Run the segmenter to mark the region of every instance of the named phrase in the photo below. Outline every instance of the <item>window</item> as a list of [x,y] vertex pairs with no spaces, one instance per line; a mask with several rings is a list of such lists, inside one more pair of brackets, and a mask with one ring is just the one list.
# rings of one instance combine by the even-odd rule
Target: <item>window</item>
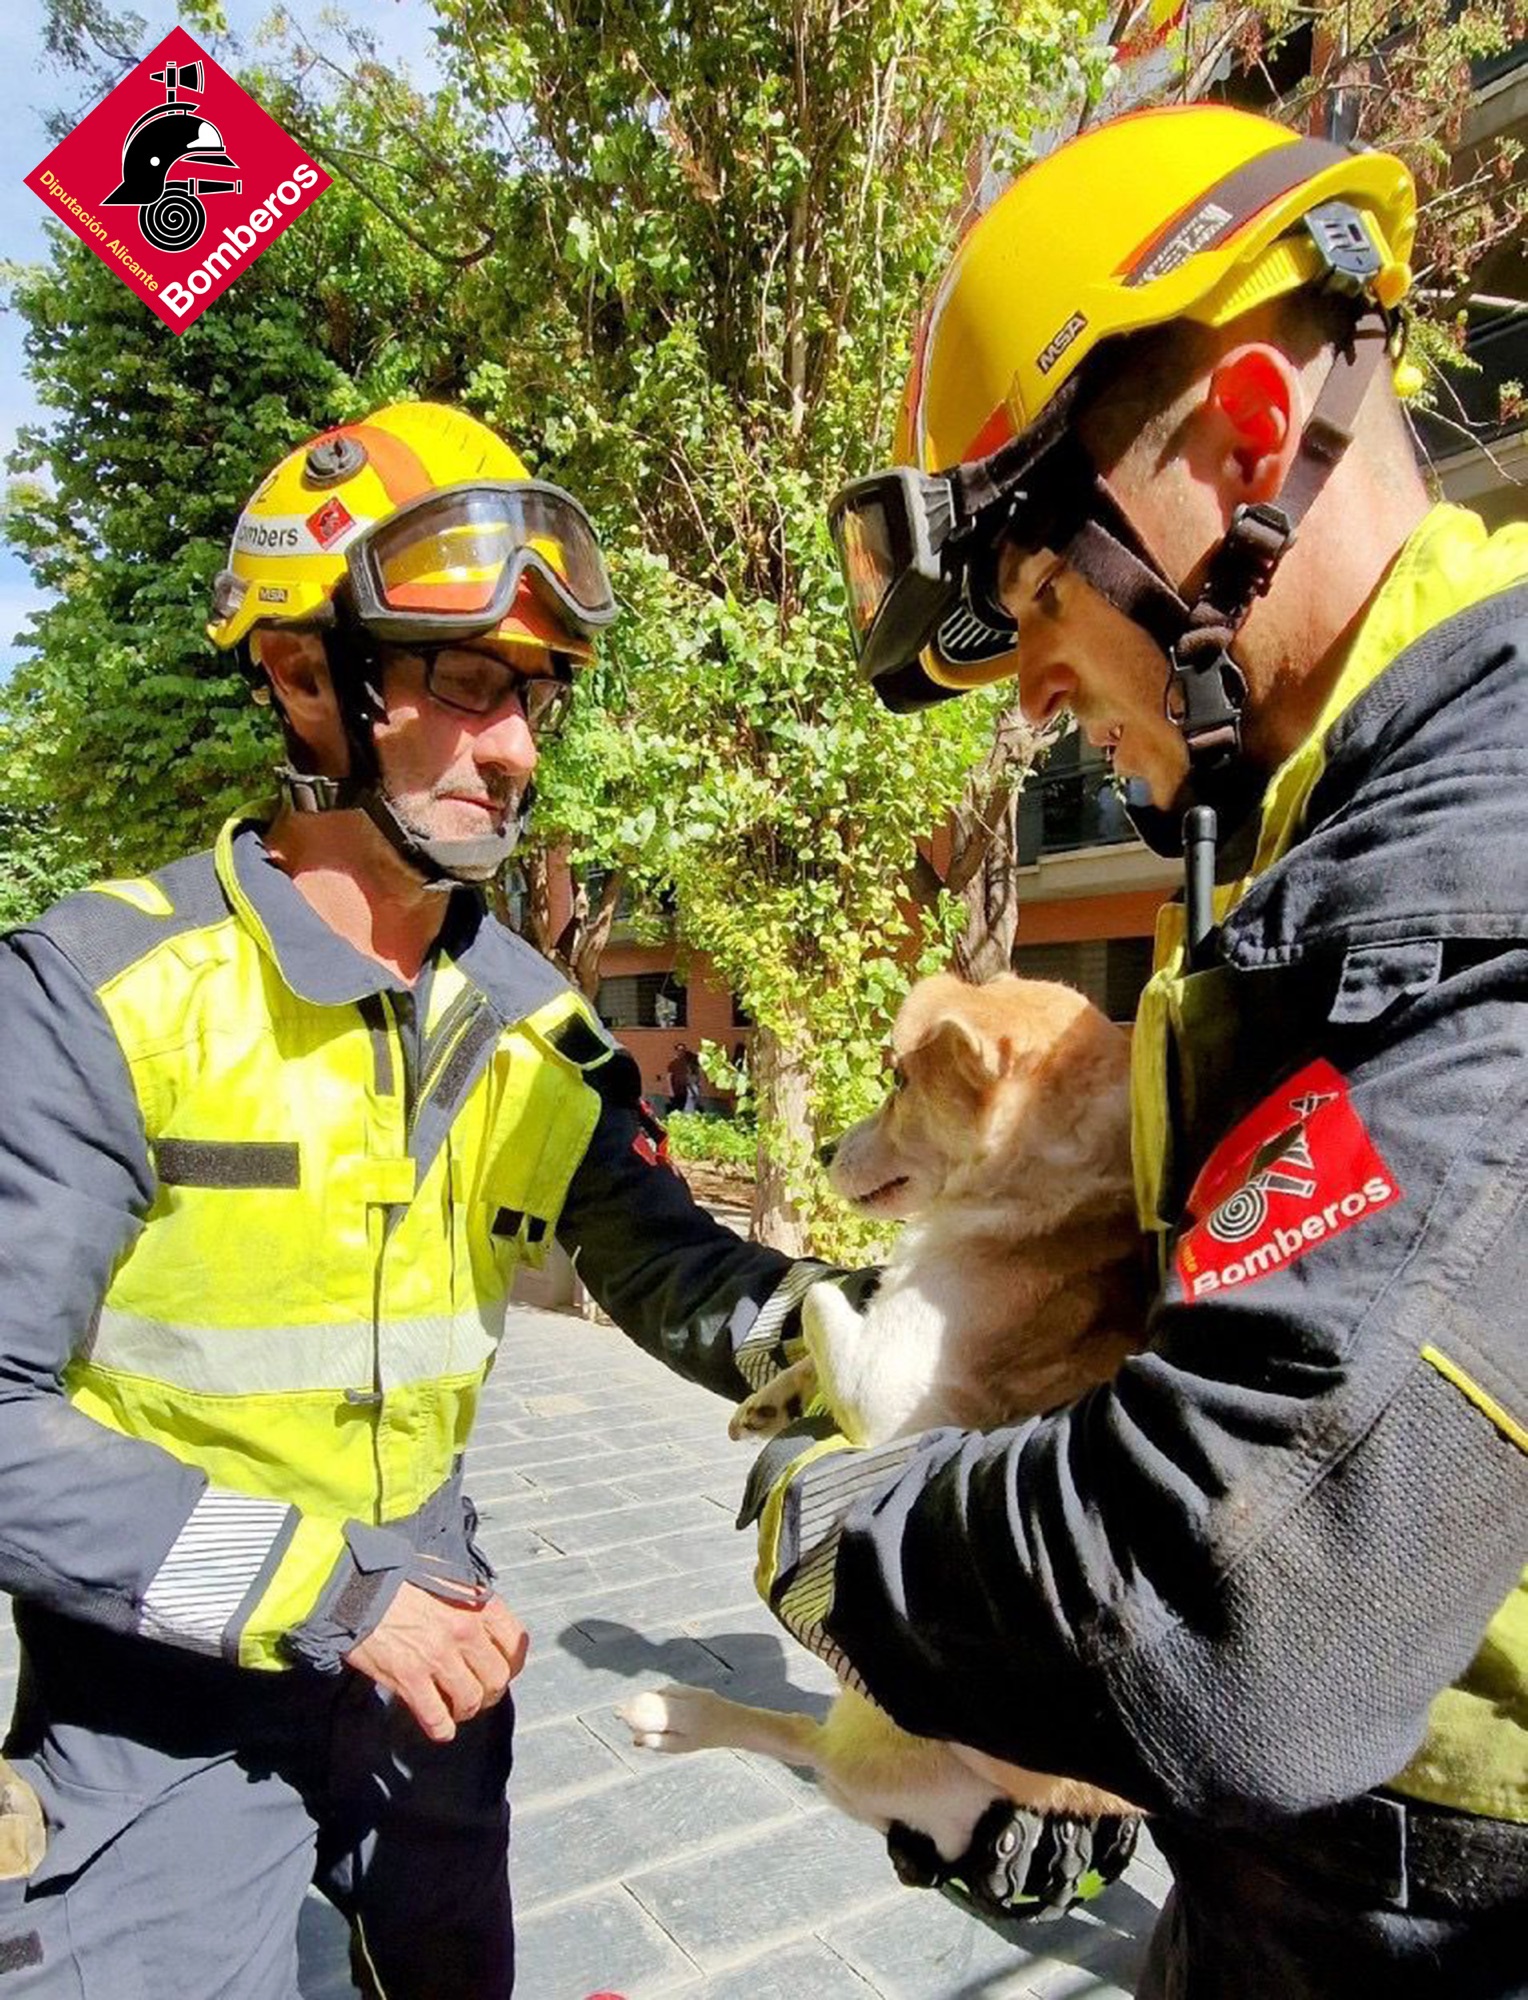
[[1020,865],[1032,865],[1041,855],[1134,841],[1137,837],[1114,786],[1109,766],[1102,752],[1087,744],[1075,729],[1056,742],[1027,782],[1019,798],[1018,844]]
[[601,981],[596,998],[596,1010],[605,1025],[617,1030],[644,1027],[670,1028],[687,1026],[687,988],[671,973],[654,972],[613,976]]
[[1014,953],[1014,970],[1022,977],[1063,981],[1081,991],[1116,1022],[1132,1022],[1140,994],[1150,976],[1153,945],[1150,938],[1132,937],[1020,946]]

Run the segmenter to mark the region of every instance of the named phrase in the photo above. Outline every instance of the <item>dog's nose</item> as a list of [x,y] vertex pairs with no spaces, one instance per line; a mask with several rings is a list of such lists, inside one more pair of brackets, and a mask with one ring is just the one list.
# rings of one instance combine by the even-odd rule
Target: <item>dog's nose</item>
[[820,1146],[817,1153],[818,1162],[825,1169],[831,1167],[840,1143],[838,1139],[833,1139]]

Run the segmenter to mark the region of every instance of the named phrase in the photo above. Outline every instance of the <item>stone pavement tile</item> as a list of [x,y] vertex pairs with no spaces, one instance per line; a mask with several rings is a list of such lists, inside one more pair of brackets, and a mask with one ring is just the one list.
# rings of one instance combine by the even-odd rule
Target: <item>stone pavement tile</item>
[[696,1977],[695,1968],[620,1886],[615,1886],[517,1919],[517,1993],[525,2000],[579,2000],[598,1991],[616,1992],[626,2000],[645,2000],[645,1996],[688,1988]]
[[479,1504],[480,1518],[500,1526],[528,1529],[544,1536],[550,1525],[632,1505],[638,1497],[623,1484],[596,1482],[560,1494],[530,1488],[501,1499]]
[[713,1974],[693,1991],[698,2000],[753,2000],[874,2000],[874,1991],[831,1951],[814,1938],[769,1951],[729,1973]]
[[817,1926],[822,1938],[888,2000],[1066,2000],[1121,2000],[1133,1989],[1154,1911],[1137,1898],[1139,1915],[1127,1931],[1077,1916],[1042,1925],[985,1923],[942,1896],[926,1891],[909,1891],[867,1918]]
[[500,1563],[496,1557],[494,1533],[491,1529],[482,1536],[483,1549],[496,1568],[496,1588],[512,1609],[544,1609],[555,1605],[573,1611],[602,1592],[616,1587],[635,1593],[645,1586],[678,1579],[678,1570],[661,1553],[656,1545],[623,1550],[619,1586],[615,1584],[610,1568],[589,1558],[559,1556],[554,1559],[515,1564]]
[[753,1454],[743,1453],[734,1461],[721,1461],[716,1468],[700,1468],[687,1463],[624,1475],[620,1483],[631,1493],[633,1499],[651,1503],[662,1503],[674,1497],[698,1493],[714,1500],[734,1514],[739,1505]]
[[625,1634],[633,1643],[607,1648],[591,1647],[581,1633],[573,1633],[571,1645],[545,1643],[540,1632],[533,1628],[532,1649],[527,1666],[515,1685],[517,1713],[530,1724],[608,1706],[645,1687],[673,1680],[712,1687],[729,1679],[725,1667],[695,1641],[680,1637],[655,1645],[635,1635]]
[[569,1718],[516,1729],[511,1797],[519,1809],[621,1777],[630,1766],[627,1761],[579,1719]]
[[604,1550],[636,1544],[658,1544],[691,1530],[731,1526],[715,1504],[696,1498],[673,1500],[663,1506],[633,1505],[566,1522],[555,1542],[561,1553],[572,1555],[596,1555]]
[[722,1969],[773,1944],[789,1942],[828,1919],[841,1919],[906,1896],[887,1864],[883,1843],[872,1831],[829,1811],[795,1816],[772,1832],[752,1831],[743,1839],[636,1872],[626,1879],[631,1892],[687,1954],[707,1970]]
[[722,1837],[747,1832],[767,1840],[770,1825],[797,1820],[779,1794],[730,1758],[698,1757],[657,1761],[653,1775],[628,1779],[594,1793],[520,1810],[514,1842],[514,1878],[518,1906],[526,1912],[637,1873],[658,1858],[679,1859],[689,1850],[710,1848]]
[[566,1476],[568,1467],[589,1466],[589,1476],[605,1478],[617,1476],[611,1468],[618,1462],[625,1468],[636,1472],[651,1465],[651,1446],[623,1448],[610,1445],[596,1430],[586,1435],[560,1426],[541,1439],[495,1445],[479,1455],[469,1451],[467,1460],[469,1475],[473,1466],[495,1467],[500,1465],[528,1476],[539,1473],[553,1474],[554,1467],[564,1469],[554,1476]]
[[[652,1466],[652,1458],[644,1452],[639,1464],[629,1457],[625,1467],[610,1465],[611,1452],[605,1452],[596,1458],[569,1458],[551,1466],[529,1466],[513,1475],[527,1491],[548,1494],[574,1494],[586,1486],[616,1486]],[[500,1482],[509,1476],[504,1472],[492,1472],[476,1479],[469,1470],[465,1480],[472,1493],[491,1481]],[[665,1462],[682,1471],[678,1458]],[[473,1461],[468,1453],[468,1468]]]
[[567,1609],[578,1622],[597,1617],[625,1621],[630,1628],[660,1637],[681,1628],[689,1618],[714,1611],[749,1610],[759,1602],[746,1566],[735,1569],[729,1560],[707,1566],[641,1578],[610,1579],[597,1604],[592,1595],[587,1602],[569,1602]]

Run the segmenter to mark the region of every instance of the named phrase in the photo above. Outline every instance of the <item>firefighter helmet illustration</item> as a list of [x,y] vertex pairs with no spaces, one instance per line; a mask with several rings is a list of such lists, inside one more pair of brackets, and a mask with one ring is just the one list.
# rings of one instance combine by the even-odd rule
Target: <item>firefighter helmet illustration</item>
[[205,88],[203,63],[171,64],[149,75],[166,86],[166,102],[149,110],[134,123],[123,146],[121,183],[101,204],[139,207],[139,225],[145,238],[162,252],[181,253],[195,246],[206,229],[207,215],[199,195],[240,192],[242,180],[187,178],[169,182],[170,171],[182,162],[195,168],[238,168],[226,152],[221,134],[195,104],[178,99],[177,91],[201,93]]

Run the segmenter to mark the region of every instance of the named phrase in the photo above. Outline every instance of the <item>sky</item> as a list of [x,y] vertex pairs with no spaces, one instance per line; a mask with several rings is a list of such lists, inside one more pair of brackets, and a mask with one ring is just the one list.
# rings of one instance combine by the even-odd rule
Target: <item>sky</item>
[[[0,258],[25,263],[39,261],[47,254],[43,227],[48,211],[42,200],[24,185],[24,178],[52,150],[44,119],[55,108],[77,104],[81,80],[57,68],[44,67],[42,53],[43,0],[9,0],[0,9],[0,74],[28,80],[0,121]],[[372,31],[384,55],[405,60],[415,78],[427,83],[433,74],[431,27],[433,15],[427,0],[349,0],[342,11]],[[18,426],[41,415],[24,371],[20,323],[14,313],[0,311],[0,461],[12,451]],[[20,653],[15,638],[28,612],[43,603],[18,555],[0,545],[0,679],[10,673]],[[142,53],[152,50],[178,21],[173,0],[126,0],[126,9],[147,20]],[[273,11],[271,0],[225,0],[232,36],[247,46],[261,22]],[[313,41],[323,40],[319,24],[327,0],[286,0],[284,10]],[[237,73],[238,51],[207,42],[208,53]]]

